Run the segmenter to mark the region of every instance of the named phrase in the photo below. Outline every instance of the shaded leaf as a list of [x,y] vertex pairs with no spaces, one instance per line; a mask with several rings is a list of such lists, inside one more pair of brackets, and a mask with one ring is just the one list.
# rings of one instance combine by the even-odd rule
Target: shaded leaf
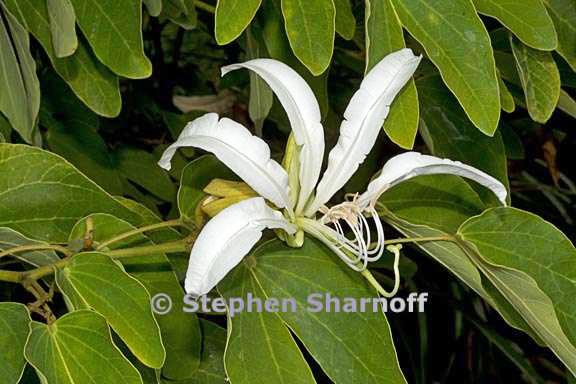
[[43,383],[48,384],[63,384],[86,383],[92,382],[97,377],[99,382],[108,383],[143,384],[139,373],[121,353],[112,341],[109,329],[104,318],[93,311],[81,310],[66,314],[50,325],[43,324],[35,321],[31,322],[31,333],[26,344],[25,355],[28,362],[35,368]]
[[54,53],[56,57],[60,58],[69,56],[73,54],[77,48],[78,44],[75,27],[76,19],[74,9],[69,0],[47,0],[47,6],[50,23],[50,27],[54,49]]
[[338,34],[343,38],[347,40],[351,40],[354,36],[356,28],[356,21],[354,15],[352,11],[352,7],[351,0],[334,0],[334,4],[336,13],[335,24],[335,29]]
[[494,60],[489,37],[471,2],[464,0],[440,0],[432,2],[417,0],[391,0],[402,23],[407,29],[423,46],[429,58],[439,69],[443,79],[454,94],[470,119],[478,129],[487,135],[492,136],[496,130],[500,114],[499,93]]
[[560,75],[555,63],[550,53],[533,49],[523,44],[511,36],[511,45],[513,54],[516,60],[516,64],[518,72],[525,95],[527,108],[532,119],[541,123],[545,123],[551,116],[557,104],[560,90]]
[[5,0],[4,4],[25,28],[38,40],[49,57],[56,71],[66,82],[77,96],[91,109],[102,116],[113,117],[119,114],[121,107],[121,100],[117,77],[96,59],[84,41],[80,40],[75,54],[66,58],[59,59],[54,55],[49,17],[45,0]]
[[0,380],[5,384],[17,384],[22,376],[26,363],[24,356],[24,348],[30,329],[31,318],[27,308],[23,304],[7,302],[2,302],[0,305],[0,348],[3,352],[0,356]]
[[162,0],[143,0],[144,5],[145,4],[149,14],[154,17],[155,17],[159,16],[162,10]]
[[570,0],[544,0],[550,16],[553,20],[558,37],[558,44],[557,51],[570,65],[575,72],[576,70],[576,3]]
[[[0,251],[5,251],[12,248],[25,245],[48,245],[45,243],[27,238],[19,233],[9,228],[0,228]],[[50,250],[31,250],[33,251],[19,252],[13,255],[15,257],[22,261],[34,266],[39,266],[51,264],[61,259],[51,250]]]
[[34,131],[40,104],[40,92],[39,83],[36,73],[36,65],[30,51],[29,37],[26,31],[4,5],[0,3],[0,52],[3,52],[0,56],[0,110],[6,117],[13,127],[27,143],[34,142]]
[[142,37],[142,12],[140,0],[125,0],[121,1],[109,0],[70,0],[73,4],[76,11],[78,24],[88,41],[98,59],[114,72],[121,76],[136,79],[149,77],[152,72],[152,65],[144,53]]

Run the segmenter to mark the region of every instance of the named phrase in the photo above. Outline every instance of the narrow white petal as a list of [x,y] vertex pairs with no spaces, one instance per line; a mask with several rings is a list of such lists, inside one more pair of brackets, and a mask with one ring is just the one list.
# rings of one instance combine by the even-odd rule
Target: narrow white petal
[[341,125],[338,143],[330,152],[328,166],[318,186],[315,199],[306,210],[305,215],[309,216],[313,214],[335,194],[345,184],[358,168],[372,148],[388,113],[393,100],[411,77],[419,63],[421,58],[414,55],[410,49],[403,49],[385,56],[366,76],[362,82],[359,89],[353,96],[344,114],[344,120]]
[[285,220],[281,213],[268,207],[263,198],[257,197],[240,202],[225,209],[208,222],[199,235],[192,249],[185,281],[185,289],[188,294],[199,296],[208,293],[233,268],[240,262],[262,236],[262,231],[266,228],[280,228],[291,234],[295,233],[296,227]]
[[217,114],[209,113],[187,124],[176,142],[166,149],[159,163],[161,167],[169,170],[171,159],[178,148],[187,146],[200,148],[213,153],[225,164],[259,194],[272,202],[280,208],[292,207],[289,197],[288,175],[281,165],[270,157],[270,149],[264,141],[253,135],[242,125],[226,118],[219,119]]
[[503,205],[506,205],[507,190],[503,184],[493,177],[471,166],[459,162],[427,155],[415,152],[407,152],[389,159],[382,169],[381,174],[368,185],[367,191],[360,196],[358,201],[360,206],[366,206],[371,202],[375,202],[384,191],[401,182],[420,175],[441,174],[452,174],[470,179],[488,188],[496,195]]
[[302,208],[315,187],[319,177],[322,165],[324,150],[324,132],[321,123],[321,116],[318,103],[312,90],[300,75],[282,62],[270,59],[256,59],[241,63],[230,65],[222,68],[222,75],[237,69],[244,68],[254,71],[267,83],[274,92],[285,109],[291,125],[296,143],[300,146],[300,189],[297,208],[297,212]]

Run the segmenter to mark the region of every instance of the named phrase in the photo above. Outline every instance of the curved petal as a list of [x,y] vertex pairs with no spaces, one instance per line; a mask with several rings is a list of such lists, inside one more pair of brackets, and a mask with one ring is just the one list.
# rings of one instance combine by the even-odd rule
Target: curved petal
[[167,148],[158,164],[163,168],[170,170],[170,161],[178,148],[187,146],[196,147],[214,153],[218,159],[224,163],[260,195],[266,198],[281,208],[292,208],[289,196],[288,174],[277,162],[270,158],[270,149],[264,141],[253,135],[242,125],[226,118],[219,119],[217,114],[209,113],[189,123],[182,132],[177,141]]
[[305,214],[310,217],[337,192],[345,184],[358,168],[372,148],[388,113],[391,103],[413,74],[420,61],[421,57],[415,56],[410,49],[403,49],[385,56],[366,76],[362,82],[359,89],[353,96],[344,114],[344,120],[341,125],[338,143],[330,152],[328,166],[318,186],[315,199],[307,208]]
[[367,191],[360,196],[358,202],[361,207],[364,207],[371,203],[375,202],[383,192],[401,182],[420,175],[441,174],[451,174],[467,178],[477,182],[492,191],[505,206],[506,204],[507,190],[503,184],[493,177],[471,166],[459,162],[427,155],[415,152],[408,152],[394,157],[387,161],[382,169],[381,174],[368,185]]
[[296,227],[285,220],[281,213],[268,207],[263,198],[257,197],[240,202],[225,209],[208,222],[199,235],[192,249],[185,281],[185,289],[188,294],[199,296],[207,293],[233,268],[240,262],[262,236],[262,231],[266,228],[280,228],[291,234],[296,233]]
[[298,213],[304,206],[317,183],[322,165],[324,150],[324,133],[321,121],[320,108],[312,90],[300,75],[284,63],[271,59],[256,59],[241,63],[230,65],[222,68],[222,75],[237,69],[244,68],[254,71],[267,83],[274,92],[285,109],[291,125],[296,143],[300,147],[300,190],[296,209]]

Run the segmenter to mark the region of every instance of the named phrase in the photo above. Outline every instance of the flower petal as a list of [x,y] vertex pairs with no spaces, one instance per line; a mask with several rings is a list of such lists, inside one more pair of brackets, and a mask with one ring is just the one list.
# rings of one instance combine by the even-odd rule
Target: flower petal
[[272,202],[280,208],[292,207],[289,196],[288,174],[277,162],[270,158],[270,149],[264,141],[253,135],[242,125],[226,118],[219,119],[217,114],[209,113],[187,124],[176,142],[166,149],[158,164],[163,168],[170,170],[170,161],[178,148],[188,146],[200,148],[213,153],[225,164],[259,194]]
[[467,178],[477,182],[492,191],[505,206],[506,204],[507,191],[505,186],[498,180],[482,171],[458,161],[453,161],[448,159],[444,159],[415,152],[407,152],[389,159],[382,169],[381,174],[368,185],[367,191],[360,196],[358,202],[361,207],[364,207],[371,203],[375,202],[383,192],[401,182],[420,175],[441,174],[451,174]]
[[259,75],[272,89],[285,109],[293,131],[296,144],[301,147],[300,152],[300,171],[299,175],[300,187],[298,202],[296,209],[298,213],[304,206],[317,183],[322,165],[324,150],[324,133],[321,121],[320,108],[313,92],[306,82],[298,73],[282,62],[271,59],[256,59],[241,63],[230,65],[222,68],[222,75],[234,70],[242,68],[250,69]]
[[208,293],[231,269],[235,267],[252,248],[262,236],[262,231],[266,228],[280,228],[291,234],[296,233],[296,227],[285,220],[281,213],[268,207],[263,198],[257,197],[240,202],[225,209],[208,222],[199,235],[192,249],[185,281],[185,289],[188,294],[199,296]]
[[330,152],[328,166],[318,186],[315,199],[306,209],[305,215],[311,216],[337,192],[345,184],[358,168],[372,148],[388,113],[393,100],[411,77],[419,63],[421,58],[414,55],[410,49],[403,49],[385,56],[366,76],[362,82],[359,89],[353,96],[344,114],[344,120],[341,125],[338,143]]

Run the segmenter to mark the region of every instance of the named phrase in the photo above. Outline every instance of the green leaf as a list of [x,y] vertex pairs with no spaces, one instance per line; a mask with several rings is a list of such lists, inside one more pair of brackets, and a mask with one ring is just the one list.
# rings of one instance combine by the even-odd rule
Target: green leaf
[[140,0],[125,0],[121,1],[109,0],[71,0],[77,13],[77,22],[99,60],[117,74],[124,77],[135,79],[145,78],[150,76],[152,72],[152,67],[143,50],[142,30],[142,12]]
[[407,29],[423,46],[430,59],[439,69],[443,79],[454,94],[470,119],[478,129],[487,135],[492,136],[496,130],[500,114],[499,92],[494,60],[488,34],[470,1],[466,0],[440,0],[432,2],[417,0],[391,0],[402,23]]
[[205,155],[195,160],[186,166],[183,171],[178,194],[178,208],[181,216],[187,220],[200,224],[197,219],[198,213],[198,205],[207,194],[202,191],[213,179],[217,178],[230,179],[234,178],[234,174],[214,156],[210,155]]
[[[152,297],[157,294],[164,293],[172,299],[173,307],[169,313],[155,316],[160,327],[162,338],[166,351],[166,358],[162,371],[162,375],[173,380],[179,380],[188,378],[195,374],[200,361],[201,338],[197,315],[190,313],[185,313],[182,308],[184,293],[169,261],[164,253],[120,259],[126,271],[144,285]],[[136,229],[128,223],[110,215],[100,214],[90,215],[93,227],[93,239],[96,246],[105,241],[120,234]],[[111,244],[108,249],[121,249],[155,244],[150,238],[167,241],[172,238],[173,232],[169,230],[153,232],[149,237],[142,235],[136,235],[124,240]],[[86,228],[86,219],[82,219],[72,230],[69,241],[73,243],[83,238]],[[129,200],[124,200],[141,214],[150,218],[145,224],[151,224],[158,221],[146,209],[136,205]]]
[[544,124],[551,116],[555,109],[558,102],[560,89],[560,75],[552,56],[551,53],[533,49],[523,44],[511,36],[511,45],[513,54],[516,60],[516,65],[525,94],[528,111],[533,120]]
[[280,316],[300,340],[329,377],[336,383],[380,383],[385,382],[402,383],[406,381],[399,367],[388,323],[385,317],[380,311],[350,312],[340,312],[336,317],[332,312],[309,310],[309,295],[314,293],[324,295],[329,294],[333,297],[345,298],[376,297],[376,293],[359,274],[346,267],[342,261],[313,239],[307,237],[302,248],[296,249],[288,247],[278,241],[271,241],[258,248],[245,262],[251,268],[256,279],[267,297],[286,298],[295,298],[298,310],[279,313]]
[[10,227],[28,237],[49,242],[65,242],[72,227],[79,219],[95,212],[111,213],[136,225],[140,224],[141,218],[132,211],[128,209],[87,178],[62,158],[49,152],[36,148],[23,145],[0,144],[0,226]]
[[554,25],[545,8],[540,0],[525,0],[521,2],[492,0],[473,0],[474,5],[479,13],[496,18],[501,23],[511,31],[525,44],[535,49],[546,50],[551,50],[555,49],[558,43]]
[[34,142],[34,131],[40,103],[40,92],[39,83],[36,73],[36,65],[30,51],[30,44],[28,34],[15,17],[8,11],[4,4],[0,4],[0,52],[3,52],[0,56],[0,109],[14,128],[26,142],[30,143]]
[[[421,133],[428,147],[434,155],[460,161],[484,171],[508,186],[507,163],[505,150],[499,131],[492,137],[488,137],[479,132],[475,128],[467,118],[464,112],[457,104],[453,97],[443,84],[439,76],[435,75],[426,75],[418,79],[416,83],[419,91],[421,114]],[[478,192],[483,200],[496,204],[493,193],[473,183],[472,187]]]
[[[379,1],[367,0],[365,16],[366,32],[366,73],[388,54],[405,47],[402,28],[389,0]],[[402,148],[409,149],[413,147],[418,128],[419,112],[417,91],[412,78],[392,103],[389,114],[384,124],[384,129],[390,139]]]
[[69,0],[47,0],[47,4],[53,45],[54,45],[54,55],[59,58],[70,56],[76,51],[78,44],[75,27],[76,17],[73,7]]
[[567,92],[562,89],[560,89],[560,94],[557,106],[557,108],[574,118],[576,118],[576,102]]
[[329,65],[332,57],[334,46],[335,22],[335,8],[332,0],[316,0],[312,2],[303,0],[282,0],[281,3],[285,24],[286,32],[293,51],[298,59],[309,69],[311,73],[317,76],[325,72]]
[[461,224],[468,218],[481,213],[484,209],[484,205],[476,193],[467,182],[458,176],[446,175],[429,175],[414,178],[401,183],[387,191],[380,197],[379,202],[398,217],[409,221],[414,224],[428,225],[448,233],[455,233]]
[[[273,92],[263,79],[252,71],[249,72],[250,79],[249,115],[255,126],[256,132],[261,134],[264,121],[268,115],[273,104]],[[268,57],[264,41],[261,30],[251,27],[247,29],[246,38],[248,55],[250,59],[255,59],[264,57]]]
[[[0,228],[0,251],[5,251],[12,248],[25,245],[48,245],[45,243],[27,238],[21,234],[9,228]],[[36,266],[48,265],[60,260],[53,250],[31,250],[33,251],[19,252],[13,255],[15,257],[31,265]]]
[[513,96],[508,89],[501,76],[498,76],[501,107],[504,112],[512,113],[515,109],[515,104]]
[[0,113],[0,135],[2,138],[0,142],[9,142],[10,140],[12,128],[10,124],[6,118]]
[[153,368],[161,368],[165,358],[165,353],[158,326],[153,316],[150,304],[150,296],[142,284],[122,270],[114,261],[104,254],[94,252],[76,254],[63,270],[63,275],[71,284],[82,300],[89,306],[104,316],[113,329],[126,344],[134,355],[144,364]]
[[187,30],[195,28],[197,24],[197,13],[195,7],[195,0],[165,0],[164,4],[163,12],[169,19],[183,28]]
[[[299,60],[292,52],[291,45],[286,36],[281,7],[280,0],[272,0],[270,1],[265,1],[262,6],[261,18],[263,39],[270,57],[283,62],[299,73],[305,80],[312,89],[318,101],[323,119],[327,116],[329,107],[327,91],[328,71],[319,76],[314,76],[310,72]],[[281,109],[277,102],[276,107]],[[275,108],[272,108],[273,113]],[[282,114],[285,114],[282,109]]]
[[558,37],[558,45],[557,50],[560,55],[567,61],[574,71],[576,71],[576,3],[570,0],[544,0],[550,16],[553,20]]
[[142,0],[145,5],[147,9],[149,14],[154,17],[158,17],[162,11],[162,0]]
[[[226,371],[232,383],[315,383],[313,375],[296,343],[282,321],[278,314],[255,310],[251,311],[244,310],[240,313],[228,317],[229,331],[225,355],[225,360]],[[253,272],[246,262],[234,269],[218,286],[219,293],[228,300],[232,298],[246,298],[249,293],[257,300],[265,300],[266,296],[260,287]]]
[[86,383],[94,382],[94,378],[98,378],[98,383],[109,383],[142,384],[142,380],[138,372],[120,352],[112,341],[109,329],[104,318],[92,311],[82,310],[66,314],[50,325],[43,324],[35,321],[31,322],[31,333],[26,344],[25,355],[28,362],[35,368],[43,383],[48,384],[63,384]]
[[352,7],[351,0],[334,0],[334,4],[336,13],[335,24],[335,30],[340,36],[346,40],[351,40],[354,36],[356,28],[356,21],[354,15],[352,11]]
[[[540,339],[522,317],[508,302],[493,285],[482,276],[475,264],[460,246],[450,241],[432,241],[415,243],[419,248],[450,271],[470,287],[500,313],[504,320],[511,326],[527,333],[539,343]],[[439,214],[436,218],[430,217],[431,226],[426,226],[413,224],[408,221],[400,219],[390,212],[379,212],[384,220],[391,225],[405,236],[413,238],[424,237],[452,236],[454,234],[441,231],[435,228],[444,226],[444,214]],[[456,205],[450,210],[460,210]],[[408,220],[413,221],[413,217]]]
[[576,346],[576,307],[573,302],[576,294],[576,250],[568,238],[554,226],[533,214],[510,207],[501,207],[489,210],[479,216],[473,218],[463,224],[459,231],[462,238],[472,243],[486,262],[496,266],[510,268],[521,271],[530,276],[543,292],[550,297],[561,325],[572,344]]
[[262,0],[219,0],[216,7],[215,16],[215,37],[218,44],[223,45],[227,44],[238,38],[250,23],[254,17],[260,6]]
[[176,195],[176,189],[168,174],[157,165],[158,159],[150,153],[136,148],[124,147],[117,152],[118,166],[121,173],[129,180],[137,184],[165,201],[173,201]]
[[8,302],[2,302],[0,305],[0,348],[3,352],[0,356],[0,380],[5,384],[17,384],[22,376],[26,363],[24,356],[24,348],[30,329],[31,318],[27,308],[23,304]]
[[81,39],[75,54],[66,58],[58,59],[54,54],[50,23],[46,4],[46,0],[4,0],[5,5],[18,20],[39,42],[50,59],[56,71],[68,84],[76,95],[93,111],[103,116],[114,117],[119,114],[121,107],[121,100],[117,77],[98,61]]

